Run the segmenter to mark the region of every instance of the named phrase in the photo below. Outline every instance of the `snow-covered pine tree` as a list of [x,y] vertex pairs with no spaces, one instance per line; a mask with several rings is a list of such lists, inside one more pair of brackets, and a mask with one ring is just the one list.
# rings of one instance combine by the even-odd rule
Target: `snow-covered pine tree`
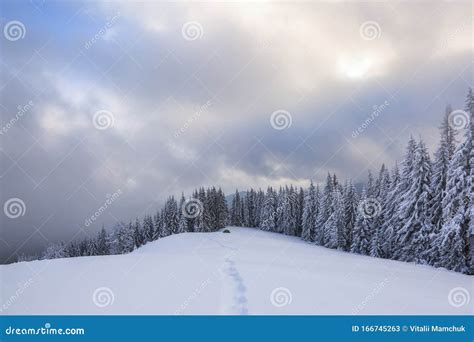
[[216,205],[217,215],[216,213],[217,221],[217,225],[214,229],[220,229],[225,227],[228,223],[229,217],[228,208],[226,200],[225,195],[221,189],[220,187],[217,191]]
[[392,255],[392,259],[398,259],[403,253],[403,246],[400,242],[400,230],[405,224],[404,216],[405,214],[401,208],[409,195],[409,191],[412,186],[413,165],[415,156],[416,142],[412,136],[411,136],[407,144],[405,155],[402,164],[402,171],[400,176],[400,180],[397,187],[394,199],[395,201],[396,210],[390,219],[391,230],[393,228]]
[[301,237],[302,231],[303,209],[304,211],[304,201],[305,195],[303,190],[300,186],[300,188],[298,192],[296,206],[296,235],[300,237]]
[[331,209],[332,201],[332,195],[334,186],[333,180],[330,174],[328,173],[325,186],[320,198],[318,210],[318,214],[316,218],[315,233],[315,242],[320,245],[324,245],[324,235],[325,237],[324,228],[325,224],[329,218],[332,213],[332,207]]
[[118,245],[118,253],[121,254],[125,254],[130,252],[134,250],[135,246],[133,226],[131,222],[127,225],[123,224],[119,225],[118,232],[117,231]]
[[203,204],[203,232],[209,232],[213,231],[213,227],[215,220],[215,212],[214,208],[215,202],[213,196],[212,189],[208,188],[205,192],[205,196]]
[[[357,211],[356,219],[354,227],[353,235],[353,239],[351,247],[351,252],[360,254],[369,255],[372,243],[372,238],[371,225],[369,220],[366,216],[364,210],[360,210],[360,205]],[[364,203],[368,200],[367,194],[365,189],[363,189],[361,194],[360,203]]]
[[109,244],[108,235],[104,227],[102,226],[101,230],[98,235],[96,242],[96,250],[98,255],[109,255],[110,253],[110,248]]
[[256,223],[258,228],[261,228],[261,222],[262,212],[264,204],[265,198],[265,193],[260,189],[259,189],[257,194],[256,213]]
[[332,212],[324,226],[324,246],[328,248],[338,248],[339,245],[343,246],[344,236],[344,214],[343,197],[339,187],[335,181],[334,184],[334,189],[332,193],[332,205],[331,203]]
[[375,198],[377,195],[376,183],[375,183],[373,175],[371,170],[368,170],[368,178],[366,194],[367,194],[367,198]]
[[466,102],[466,112],[468,115],[466,128],[464,132],[464,140],[456,149],[448,167],[446,191],[443,201],[443,218],[444,224],[438,238],[435,242],[439,247],[439,259],[434,265],[439,266],[452,270],[465,273],[472,273],[472,260],[470,260],[470,252],[472,247],[469,243],[469,236],[473,234],[474,230],[474,153],[473,149],[474,125],[474,98],[472,90],[470,88]]
[[241,207],[241,200],[240,195],[237,189],[236,190],[232,203],[230,213],[230,217],[231,225],[234,226],[242,226]]
[[344,216],[343,229],[342,233],[338,237],[338,248],[345,251],[350,251],[351,246],[353,237],[353,232],[355,224],[357,212],[358,200],[356,191],[351,179],[344,187],[343,200],[343,212]]
[[290,188],[285,187],[284,196],[283,219],[283,232],[285,235],[296,236],[297,234],[297,215],[298,195],[292,185]]
[[87,247],[87,256],[94,256],[99,255],[97,251],[97,248],[95,239],[91,238],[87,238],[89,239],[86,239]]
[[[124,223],[121,222],[117,223],[112,227],[111,232],[109,235],[110,254],[114,255],[117,254],[121,254],[119,243],[119,233],[120,229],[123,224]],[[79,250],[79,245],[78,248]],[[80,256],[80,251],[79,254]]]
[[143,226],[145,241],[147,242],[152,241],[154,240],[155,232],[155,227],[153,222],[153,218],[149,215],[146,215],[143,220]]
[[411,182],[411,187],[407,189],[403,196],[403,200],[400,204],[398,213],[402,219],[402,225],[399,231],[397,240],[401,247],[396,255],[397,259],[405,261],[410,261],[425,262],[423,255],[425,250],[429,248],[430,239],[430,235],[432,228],[428,212],[428,205],[431,198],[431,162],[425,145],[421,139],[415,148],[414,157],[410,176]]
[[276,231],[277,217],[277,199],[276,194],[272,188],[268,187],[265,197],[260,222],[261,220],[261,227],[260,225],[261,230],[267,231],[274,232]]
[[247,194],[245,198],[244,204],[245,220],[246,218],[245,226],[250,227],[256,227],[256,193],[255,191],[252,187],[251,189],[247,191]]
[[[200,220],[202,216],[202,212],[198,212],[200,213],[196,216],[198,217],[188,217],[187,220],[187,231],[190,232],[194,232],[195,230],[195,228],[198,222],[198,220]],[[198,191],[196,190],[195,189],[191,196],[190,201],[193,201],[193,203],[198,199],[199,195]],[[202,208],[203,207],[199,208],[202,209]]]
[[245,208],[245,198],[247,194],[245,192],[242,197],[241,195],[240,197],[241,201],[240,210],[240,216],[242,224],[242,226],[244,226],[247,219],[246,217]]
[[429,205],[429,212],[435,235],[439,232],[443,224],[442,215],[443,210],[442,201],[445,195],[447,180],[448,167],[454,153],[456,146],[456,140],[455,138],[457,131],[452,128],[449,122],[449,116],[453,110],[448,104],[440,128],[440,141],[439,146],[435,154],[435,159],[433,163],[431,185],[433,195]]
[[303,216],[302,221],[302,232],[301,236],[303,240],[307,241],[314,242],[315,236],[315,228],[317,212],[318,201],[317,200],[316,188],[311,180],[309,188],[306,192],[304,204]]
[[88,256],[89,254],[89,248],[88,239],[83,239],[85,240],[80,241],[78,246],[79,250],[79,255],[82,256]]
[[206,201],[206,196],[204,188],[201,187],[199,190],[197,190],[193,196],[193,198],[197,199],[202,205],[202,212],[197,217],[193,219],[194,223],[193,231],[198,232],[203,232],[205,231],[204,224],[205,226],[204,218],[206,209],[204,205]]
[[400,194],[400,173],[398,163],[396,163],[392,171],[388,192],[382,205],[382,209],[384,220],[382,223],[382,230],[384,233],[384,237],[381,249],[383,256],[387,258],[392,258],[397,236],[395,228],[398,222],[398,217],[396,216]]
[[67,257],[66,250],[64,243],[60,242],[61,243],[54,243],[49,245],[46,249],[41,258],[45,260],[61,258]]
[[153,240],[156,240],[160,238],[166,236],[164,235],[163,222],[163,209],[159,210],[158,210],[154,216],[153,220],[154,226],[154,231]]
[[289,190],[286,185],[282,190],[282,195],[279,201],[279,206],[278,210],[281,212],[280,221],[278,228],[280,232],[284,234],[289,235],[291,228],[290,229],[291,221],[291,200]]
[[286,196],[285,191],[281,186],[280,188],[277,196],[276,209],[276,223],[275,232],[279,233],[283,233],[286,220],[286,210],[287,206],[286,201]]
[[135,246],[137,248],[141,247],[145,242],[145,239],[144,232],[138,219],[139,218],[137,218],[134,225],[133,226],[133,230]]
[[166,236],[177,233],[178,223],[179,219],[178,214],[178,206],[177,202],[174,197],[175,196],[171,196],[166,200],[165,204],[163,216],[163,236]]
[[[78,245],[73,241],[72,241],[66,245],[66,256],[69,257],[75,257],[80,256],[80,253]],[[29,257],[25,256],[27,258],[23,261],[26,261],[37,260],[37,258],[29,259]],[[19,259],[18,261],[21,261],[19,256],[18,260]]]
[[178,214],[178,222],[177,233],[182,233],[187,232],[188,228],[188,219],[183,213],[184,208],[186,201],[186,200],[183,193],[180,199]]
[[390,176],[384,164],[383,164],[379,172],[379,174],[375,184],[375,198],[380,206],[380,211],[372,220],[372,226],[374,234],[372,241],[370,256],[376,257],[385,258],[386,256],[384,252],[383,245],[386,239],[386,233],[384,229],[385,228],[383,224],[385,220],[384,204],[386,204],[386,201],[390,184]]

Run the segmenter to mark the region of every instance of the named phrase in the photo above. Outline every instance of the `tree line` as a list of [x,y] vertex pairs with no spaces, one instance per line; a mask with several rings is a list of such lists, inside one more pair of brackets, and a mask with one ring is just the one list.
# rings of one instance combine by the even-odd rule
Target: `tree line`
[[[84,256],[93,256],[129,253],[149,242],[174,234],[186,232],[213,232],[225,227],[227,223],[228,211],[224,193],[220,188],[213,187],[206,189],[202,187],[193,192],[192,196],[186,199],[183,193],[178,203],[174,196],[170,196],[165,202],[163,207],[153,215],[147,215],[141,220],[137,219],[128,223],[119,222],[109,231],[103,227],[95,237],[86,238],[78,242],[74,241],[67,243],[54,243],[48,246],[39,259],[51,259]],[[21,255],[17,261],[26,261],[38,259],[36,256],[27,256]]]
[[121,254],[130,252],[148,242],[173,234],[188,232],[214,232],[228,225],[258,228],[262,230],[300,237],[310,243],[343,251],[376,257],[430,265],[464,273],[473,274],[471,238],[474,233],[474,158],[473,144],[474,128],[474,92],[469,88],[465,111],[454,111],[448,106],[440,124],[440,141],[432,159],[421,137],[418,141],[411,137],[407,144],[404,159],[400,165],[395,164],[390,170],[383,164],[375,176],[369,170],[367,181],[362,191],[357,191],[351,179],[342,183],[335,175],[328,174],[325,183],[321,185],[311,182],[308,189],[286,186],[275,189],[269,186],[266,191],[250,189],[243,193],[236,191],[229,206],[226,202],[225,196],[220,188],[197,189],[188,200],[182,195],[179,203],[172,197],[168,198],[163,208],[153,216],[145,216],[141,222],[137,220],[126,225],[119,223],[109,234],[103,227],[97,237],[67,244],[57,244],[49,246],[43,255],[43,259],[89,255]]

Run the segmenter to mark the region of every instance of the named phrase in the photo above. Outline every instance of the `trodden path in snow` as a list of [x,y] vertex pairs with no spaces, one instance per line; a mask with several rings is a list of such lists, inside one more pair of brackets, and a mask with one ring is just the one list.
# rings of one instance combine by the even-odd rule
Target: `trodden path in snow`
[[230,227],[231,233],[188,233],[172,236],[150,243],[128,255],[74,258],[28,262],[0,266],[0,314],[235,314],[398,314],[473,314],[473,277],[430,267],[368,257],[331,250],[306,243],[297,238],[246,228]]
[[[247,305],[246,290],[247,290],[244,281],[237,268],[234,259],[239,250],[238,248],[231,246],[213,238],[209,238],[209,240],[214,242],[229,252],[222,256],[224,263],[220,270],[221,274],[220,313],[226,315],[245,315],[249,314]],[[232,243],[231,239],[228,243]]]
[[231,310],[230,314],[242,315],[246,315],[249,313],[248,311],[246,293],[246,287],[242,277],[239,272],[234,261],[229,258],[225,258],[226,265],[225,272],[227,276],[231,279],[232,283],[232,303]]

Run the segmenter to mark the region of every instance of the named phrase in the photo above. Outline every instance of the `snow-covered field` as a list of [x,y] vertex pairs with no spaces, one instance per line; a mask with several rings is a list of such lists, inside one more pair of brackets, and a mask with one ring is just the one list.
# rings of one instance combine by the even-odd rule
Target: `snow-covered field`
[[463,287],[472,293],[473,277],[429,267],[350,254],[311,245],[295,238],[248,228],[230,227],[231,233],[187,233],[168,237],[151,243],[127,255],[75,258],[29,262],[0,266],[1,288],[0,314],[361,314],[473,314],[472,301],[456,308],[448,294],[454,289]]

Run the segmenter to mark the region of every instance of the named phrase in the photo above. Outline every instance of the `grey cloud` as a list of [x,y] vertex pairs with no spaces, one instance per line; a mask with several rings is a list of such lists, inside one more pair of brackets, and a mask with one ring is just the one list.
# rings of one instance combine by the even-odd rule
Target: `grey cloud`
[[[13,220],[2,217],[0,257],[4,260],[14,252],[25,253],[40,251],[48,241],[68,240],[96,233],[103,223],[109,227],[119,220],[128,220],[156,210],[168,194],[177,195],[202,185],[221,185],[226,192],[252,185],[264,187],[287,182],[304,185],[307,180],[323,181],[327,172],[335,172],[342,178],[364,179],[367,168],[401,160],[407,136],[423,134],[433,148],[437,126],[446,102],[460,107],[468,84],[472,79],[471,52],[465,45],[471,38],[461,25],[469,16],[469,4],[438,4],[427,16],[425,4],[285,4],[254,7],[250,4],[215,4],[204,7],[191,4],[90,3],[70,19],[76,9],[56,15],[56,25],[47,25],[48,15],[25,17],[28,30],[27,40],[2,46],[1,81],[12,79],[1,90],[2,126],[15,115],[18,106],[33,101],[35,106],[1,137],[1,201],[17,196],[26,202],[26,216]],[[360,69],[360,61],[368,56],[374,59],[373,69],[363,78],[350,78],[339,69],[339,58],[344,68]],[[270,115],[279,108],[289,111],[292,117],[292,126],[279,132],[270,126]],[[359,25],[366,20],[376,20],[383,31],[376,41],[364,41],[359,34]],[[203,24],[204,33],[201,40],[187,41],[182,37],[181,26],[192,19]],[[90,227],[83,224],[110,195],[119,189],[123,192],[110,208]],[[103,131],[93,128],[93,113],[104,109],[113,113],[114,125]],[[106,40],[100,39],[86,49],[85,45],[112,16],[121,13]],[[351,135],[371,114],[373,106],[389,101],[390,105],[354,139]]]

